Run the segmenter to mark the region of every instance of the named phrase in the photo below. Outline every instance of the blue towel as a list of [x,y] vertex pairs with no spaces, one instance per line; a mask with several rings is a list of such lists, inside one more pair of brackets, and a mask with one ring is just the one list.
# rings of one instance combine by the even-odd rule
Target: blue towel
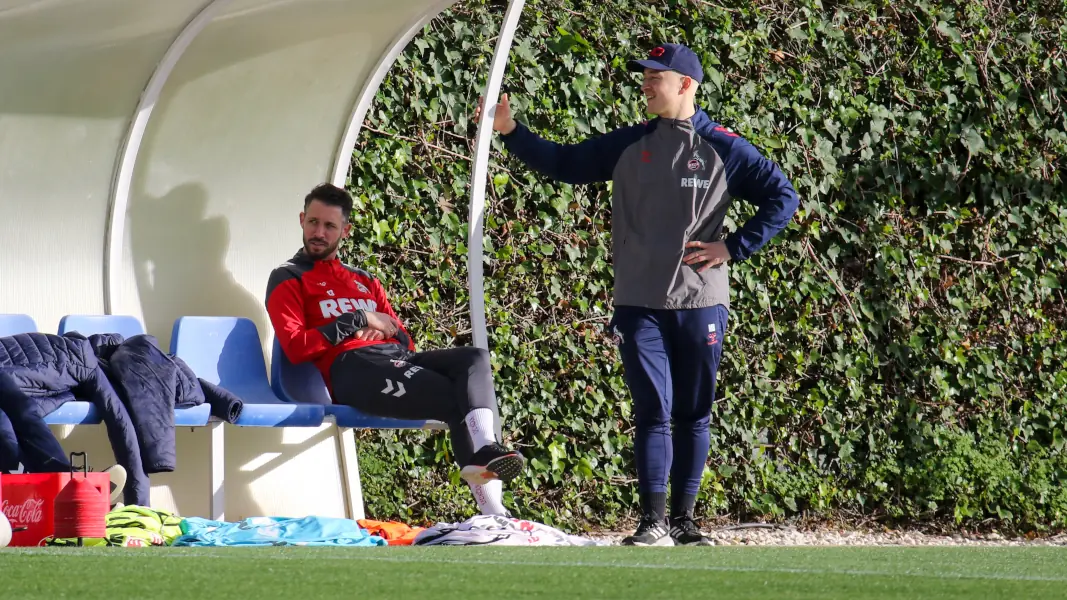
[[386,546],[388,541],[381,537],[370,535],[368,531],[359,527],[355,520],[309,516],[302,518],[268,517],[252,517],[237,523],[223,522],[194,517],[184,519],[181,524],[182,535],[173,541],[174,546]]

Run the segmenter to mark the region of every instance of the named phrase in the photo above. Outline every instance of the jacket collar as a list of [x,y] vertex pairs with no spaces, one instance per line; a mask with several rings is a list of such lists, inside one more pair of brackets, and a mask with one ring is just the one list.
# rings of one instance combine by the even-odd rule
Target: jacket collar
[[699,133],[709,130],[715,125],[710,118],[700,107],[696,107],[696,111],[693,116],[688,119],[671,119],[659,117],[655,120],[664,125],[679,127],[685,129],[692,129]]
[[340,263],[340,259],[336,257],[329,260],[319,260],[317,261],[310,258],[302,246],[294,255],[291,260],[294,264],[301,264],[309,266],[312,266],[316,263],[325,263],[329,264],[334,263]]

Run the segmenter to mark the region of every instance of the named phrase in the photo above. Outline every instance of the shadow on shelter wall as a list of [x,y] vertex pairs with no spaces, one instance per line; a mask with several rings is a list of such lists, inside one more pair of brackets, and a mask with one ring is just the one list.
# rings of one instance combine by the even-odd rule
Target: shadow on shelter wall
[[[129,208],[128,225],[137,287],[147,329],[158,337],[163,345],[168,344],[174,321],[181,316],[244,316],[262,324],[264,311],[261,301],[237,282],[225,263],[231,237],[228,218],[220,215],[207,217],[208,196],[204,185],[190,182],[179,185],[160,198],[141,193]],[[261,343],[265,342],[267,333],[260,324]]]
[[[161,345],[167,350],[174,319],[184,315],[248,317],[258,324],[260,347],[242,347],[239,353],[260,352],[269,330],[262,301],[237,282],[225,263],[231,239],[229,221],[225,216],[207,216],[209,201],[205,185],[188,181],[172,189],[159,198],[141,192],[130,206],[128,220],[136,282],[147,329],[159,336]],[[255,498],[256,482],[333,435],[329,430],[315,432],[306,439],[287,439],[282,428],[229,429],[236,443],[226,443],[226,497],[227,511],[255,516],[265,512],[260,499]],[[171,475],[153,476],[153,482],[174,485],[180,480]],[[179,470],[198,467],[196,458],[179,465]],[[184,498],[194,492],[178,489],[171,492]],[[264,398],[243,398],[247,402],[257,402]],[[192,448],[191,453],[199,456],[200,450]],[[251,357],[240,356],[242,364]],[[269,460],[264,461],[264,452],[269,452]],[[264,289],[268,273],[263,273]],[[193,456],[180,450],[182,456]]]

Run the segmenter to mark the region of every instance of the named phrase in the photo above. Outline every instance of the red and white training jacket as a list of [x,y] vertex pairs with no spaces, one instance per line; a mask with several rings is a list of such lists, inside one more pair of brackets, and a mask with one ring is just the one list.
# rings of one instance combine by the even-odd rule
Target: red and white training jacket
[[[266,309],[281,347],[292,364],[313,361],[330,388],[330,367],[337,356],[343,352],[375,344],[395,343],[414,351],[413,341],[391,307],[379,280],[367,272],[342,263],[339,259],[312,261],[301,248],[294,257],[271,272],[266,295]],[[351,336],[351,318],[338,320],[341,316],[359,310],[380,312],[395,318],[400,326],[395,338],[376,341],[361,340]]]

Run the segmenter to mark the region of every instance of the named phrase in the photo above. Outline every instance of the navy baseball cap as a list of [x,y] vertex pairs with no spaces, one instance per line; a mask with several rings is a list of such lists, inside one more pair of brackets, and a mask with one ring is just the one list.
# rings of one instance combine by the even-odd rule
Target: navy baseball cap
[[649,51],[647,60],[632,60],[627,63],[629,71],[642,72],[646,68],[660,71],[671,70],[687,76],[700,83],[703,77],[703,70],[700,61],[694,52],[686,46],[679,44],[662,44]]

